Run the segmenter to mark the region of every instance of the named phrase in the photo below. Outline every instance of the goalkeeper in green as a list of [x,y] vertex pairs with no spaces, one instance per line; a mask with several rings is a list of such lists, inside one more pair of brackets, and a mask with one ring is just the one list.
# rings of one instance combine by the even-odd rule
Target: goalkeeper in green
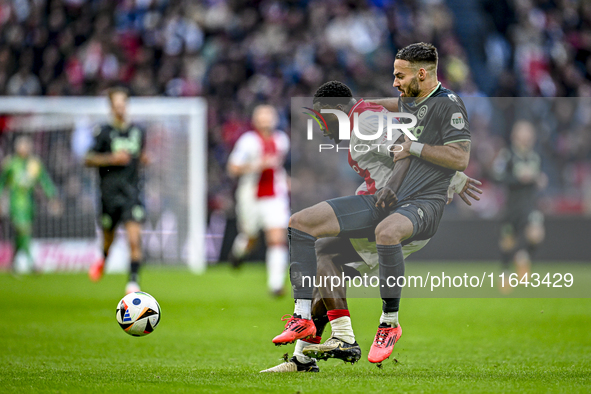
[[33,193],[35,186],[39,183],[48,198],[53,199],[56,194],[56,189],[40,159],[31,155],[32,143],[28,137],[19,137],[15,142],[15,155],[6,157],[2,164],[2,168],[0,176],[0,196],[5,187],[10,191],[10,208],[9,212],[11,221],[16,233],[15,242],[15,251],[13,259],[12,269],[14,270],[16,257],[19,251],[24,252],[26,256],[31,269],[35,269],[30,247],[35,206]]

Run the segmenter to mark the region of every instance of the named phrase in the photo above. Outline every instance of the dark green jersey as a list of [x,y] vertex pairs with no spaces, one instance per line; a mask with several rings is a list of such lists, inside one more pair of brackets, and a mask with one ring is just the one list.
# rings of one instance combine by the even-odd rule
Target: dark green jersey
[[140,157],[145,145],[145,133],[141,128],[134,124],[130,124],[124,129],[119,129],[109,124],[95,127],[95,141],[91,151],[98,153],[114,153],[120,151],[126,151],[133,157],[127,166],[108,166],[99,168],[100,183],[100,187],[103,199],[118,199],[120,203],[124,203],[129,199],[137,199],[140,192]]
[[540,156],[534,151],[520,152],[512,148],[502,150],[494,161],[493,168],[496,179],[506,185],[508,189],[507,202],[507,211],[511,214],[526,213],[534,209],[536,204],[537,182],[542,173],[541,163],[542,163]]
[[2,164],[2,170],[0,174],[0,195],[6,186],[10,192],[10,203],[11,215],[14,216],[24,213],[29,217],[31,217],[34,206],[33,192],[36,185],[40,184],[47,197],[52,199],[56,194],[56,189],[40,159],[34,156],[30,156],[25,158],[16,155],[7,157]]
[[[470,135],[466,109],[462,100],[452,91],[443,87],[439,84],[432,94],[418,103],[407,103],[399,99],[399,111],[415,115],[417,119],[417,124],[412,130],[413,134],[418,138],[418,142],[431,145],[445,145],[456,142],[465,141],[470,141]],[[433,198],[447,200],[446,193],[451,179],[456,171],[432,164],[420,158],[412,156],[410,166],[407,174],[397,193],[399,200],[410,198]]]

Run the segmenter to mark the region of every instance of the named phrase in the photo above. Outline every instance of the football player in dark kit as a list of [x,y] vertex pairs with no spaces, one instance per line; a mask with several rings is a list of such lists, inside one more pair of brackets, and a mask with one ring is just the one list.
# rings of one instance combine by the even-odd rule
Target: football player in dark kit
[[[508,272],[513,261],[519,280],[530,273],[531,255],[544,238],[544,215],[536,209],[537,195],[538,190],[545,188],[548,180],[541,168],[541,159],[534,149],[536,137],[533,125],[525,120],[520,120],[513,125],[511,136],[511,146],[501,151],[495,160],[493,167],[495,178],[507,187],[507,199],[505,205],[505,212],[499,242],[502,255],[503,271]],[[501,289],[506,292],[512,290],[509,285]]]
[[103,258],[91,266],[89,273],[90,280],[99,281],[103,275],[105,262],[115,235],[116,226],[121,222],[125,227],[130,249],[131,258],[129,279],[125,289],[126,293],[139,291],[139,272],[142,260],[141,237],[141,224],[145,216],[145,210],[140,198],[141,189],[140,184],[140,167],[148,163],[145,148],[145,132],[138,126],[127,122],[127,111],[128,91],[120,87],[109,89],[108,93],[112,114],[112,123],[95,127],[94,145],[86,156],[85,161],[86,166],[99,168],[102,211],[99,218],[103,231]]
[[[302,277],[316,277],[317,263],[314,246],[317,239],[326,237],[360,235],[360,231],[368,231],[367,238],[375,236],[379,262],[380,291],[383,302],[379,327],[368,356],[370,362],[379,363],[389,357],[401,333],[398,317],[401,289],[397,284],[396,278],[404,275],[404,258],[401,244],[416,239],[430,239],[437,230],[447,199],[447,189],[456,171],[463,171],[468,164],[470,151],[470,133],[464,104],[455,93],[441,86],[437,79],[437,50],[432,44],[419,43],[406,46],[397,53],[394,65],[394,85],[401,93],[394,110],[413,114],[418,121],[411,130],[418,141],[407,141],[402,144],[403,149],[395,153],[393,158],[396,162],[411,158],[406,177],[396,192],[397,202],[390,210],[375,206],[380,195],[343,197],[323,202],[292,215],[289,228],[291,277],[295,301],[294,316],[287,322],[284,332],[273,339],[276,346],[316,335],[316,329],[311,318],[312,286],[310,282],[306,283]],[[391,104],[378,102],[391,111]]]

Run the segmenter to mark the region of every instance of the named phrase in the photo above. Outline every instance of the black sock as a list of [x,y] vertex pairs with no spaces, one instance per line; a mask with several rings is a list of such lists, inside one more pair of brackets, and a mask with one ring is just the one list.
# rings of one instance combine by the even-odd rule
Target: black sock
[[139,272],[141,264],[140,261],[132,261],[130,265],[130,270],[129,281],[139,283]]
[[514,254],[513,252],[502,252],[502,270],[506,272],[510,270],[511,266],[511,264]]
[[393,245],[379,245],[378,243],[377,247],[379,264],[380,292],[383,302],[383,312],[398,312],[402,288],[396,284],[396,278],[404,275],[405,269],[403,253],[401,244]]
[[296,229],[288,228],[288,233],[290,256],[290,278],[295,299],[313,299],[313,288],[312,284],[317,272],[317,264],[315,248],[316,238],[311,235]]
[[531,261],[532,258],[534,253],[537,249],[538,244],[528,243],[527,246],[527,251]]
[[318,317],[311,316],[314,324],[316,328],[316,336],[320,336],[321,337],[326,326],[329,322],[328,317],[325,313],[325,315]]

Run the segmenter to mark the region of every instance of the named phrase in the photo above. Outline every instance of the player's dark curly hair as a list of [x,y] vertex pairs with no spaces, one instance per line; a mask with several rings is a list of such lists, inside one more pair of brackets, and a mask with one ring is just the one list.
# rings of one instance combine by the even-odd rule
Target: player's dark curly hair
[[409,45],[403,48],[398,51],[395,57],[397,59],[409,61],[411,63],[428,63],[436,65],[438,61],[438,55],[437,50],[435,46],[429,43],[420,42]]
[[318,103],[327,104],[333,106],[340,104],[346,105],[350,100],[353,97],[351,89],[345,84],[341,82],[337,81],[329,81],[320,86],[316,91],[313,99],[313,103]]

